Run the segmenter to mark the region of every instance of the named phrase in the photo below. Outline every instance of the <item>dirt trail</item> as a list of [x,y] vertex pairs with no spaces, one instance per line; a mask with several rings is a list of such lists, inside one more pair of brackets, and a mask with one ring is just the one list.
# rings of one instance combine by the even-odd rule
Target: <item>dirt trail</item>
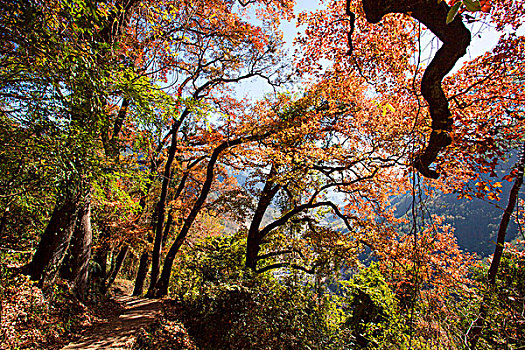
[[88,334],[77,341],[62,348],[62,350],[68,350],[81,349],[85,350],[98,349],[128,349],[133,339],[133,335],[139,329],[148,325],[154,321],[161,311],[161,302],[157,300],[143,299],[127,296],[119,296],[115,298],[125,309],[118,318],[95,327]]

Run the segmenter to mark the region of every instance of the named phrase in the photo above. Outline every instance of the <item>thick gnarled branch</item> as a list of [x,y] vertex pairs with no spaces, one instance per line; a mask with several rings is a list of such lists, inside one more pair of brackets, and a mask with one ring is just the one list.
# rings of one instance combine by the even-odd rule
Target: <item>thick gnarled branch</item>
[[446,24],[449,8],[444,1],[428,0],[362,0],[363,7],[367,20],[371,23],[378,23],[386,15],[392,13],[404,13],[416,19],[427,27],[440,39],[443,44],[430,63],[424,73],[421,84],[421,93],[429,105],[430,114],[432,119],[432,132],[426,148],[416,156],[413,165],[424,177],[436,178],[440,175],[429,167],[435,160],[439,152],[451,143],[451,139],[449,135],[453,123],[447,99],[441,85],[443,79],[450,71],[459,59],[465,54],[471,38],[470,32],[463,24],[461,16],[457,16],[451,23]]

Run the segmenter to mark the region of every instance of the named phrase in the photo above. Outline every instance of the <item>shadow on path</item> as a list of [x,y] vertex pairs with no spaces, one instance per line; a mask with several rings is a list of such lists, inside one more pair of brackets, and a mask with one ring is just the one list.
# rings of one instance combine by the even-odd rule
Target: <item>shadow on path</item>
[[98,349],[128,349],[137,330],[152,323],[161,311],[161,304],[160,300],[143,299],[127,296],[119,296],[114,299],[126,308],[118,318],[95,327],[89,332],[89,335],[83,337],[77,341],[66,346],[61,350],[66,350],[81,349],[85,350]]

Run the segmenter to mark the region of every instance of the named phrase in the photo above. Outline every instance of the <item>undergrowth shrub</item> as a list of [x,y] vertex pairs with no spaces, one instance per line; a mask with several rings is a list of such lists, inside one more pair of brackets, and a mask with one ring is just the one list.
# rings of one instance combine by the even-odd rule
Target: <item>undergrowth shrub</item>
[[[453,349],[462,349],[464,332],[459,321],[463,300],[471,300],[471,295],[459,289],[453,293],[436,296],[436,290],[429,284],[415,289],[405,280],[388,280],[382,272],[380,262],[363,267],[346,281],[332,281],[330,287],[313,283],[316,278],[294,270],[282,269],[260,274],[244,269],[244,253],[246,241],[240,234],[205,238],[186,247],[176,263],[170,291],[172,299],[166,312],[167,319],[182,322],[198,348],[203,350],[226,349],[367,349],[416,349],[420,350]],[[399,281],[404,283],[405,292],[399,293]]]
[[374,264],[362,270],[347,281],[341,281],[344,310],[346,317],[344,326],[350,334],[350,341],[353,349],[403,349],[408,348],[409,338],[408,334],[409,330],[394,293],[381,273],[378,264]]
[[242,268],[245,240],[236,236],[223,236],[203,239],[182,255],[175,270],[171,293],[176,298],[168,315],[170,319],[181,318],[198,345],[201,349],[343,349],[345,337],[339,326],[343,320],[342,309],[337,307],[336,296],[317,292],[305,277],[292,271],[279,271],[279,275],[270,273],[262,274],[255,274]]
[[100,320],[95,314],[94,309],[78,301],[66,283],[60,280],[55,285],[49,295],[45,295],[39,287],[25,275],[18,273],[17,269],[0,263],[1,275],[1,304],[0,349],[47,349],[56,348],[70,341],[73,334],[78,334],[85,328]]
[[145,329],[141,329],[138,334],[136,342],[133,347],[134,350],[196,350],[198,349],[182,323],[178,321],[163,319],[159,319]]

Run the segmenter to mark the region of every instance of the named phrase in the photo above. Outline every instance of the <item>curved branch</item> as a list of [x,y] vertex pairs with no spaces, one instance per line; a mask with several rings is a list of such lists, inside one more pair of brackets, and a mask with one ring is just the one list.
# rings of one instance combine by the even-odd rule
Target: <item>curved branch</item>
[[363,7],[367,20],[371,23],[378,23],[384,15],[392,13],[403,13],[409,15],[425,25],[440,39],[443,44],[436,54],[424,73],[421,84],[421,93],[429,105],[430,114],[432,119],[432,132],[426,148],[415,158],[413,165],[424,177],[436,178],[440,175],[434,170],[428,168],[434,162],[439,152],[451,143],[451,138],[449,134],[452,128],[452,120],[447,99],[441,85],[443,79],[450,71],[459,59],[465,54],[471,38],[470,32],[464,25],[459,14],[451,23],[445,24],[449,9],[444,1],[428,0],[363,0]]
[[349,49],[347,53],[348,57],[352,55],[353,49],[352,36],[355,29],[355,22],[356,18],[355,13],[350,10],[350,8],[351,0],[347,0],[346,5],[346,13],[350,18],[350,29],[347,34],[347,38]]

